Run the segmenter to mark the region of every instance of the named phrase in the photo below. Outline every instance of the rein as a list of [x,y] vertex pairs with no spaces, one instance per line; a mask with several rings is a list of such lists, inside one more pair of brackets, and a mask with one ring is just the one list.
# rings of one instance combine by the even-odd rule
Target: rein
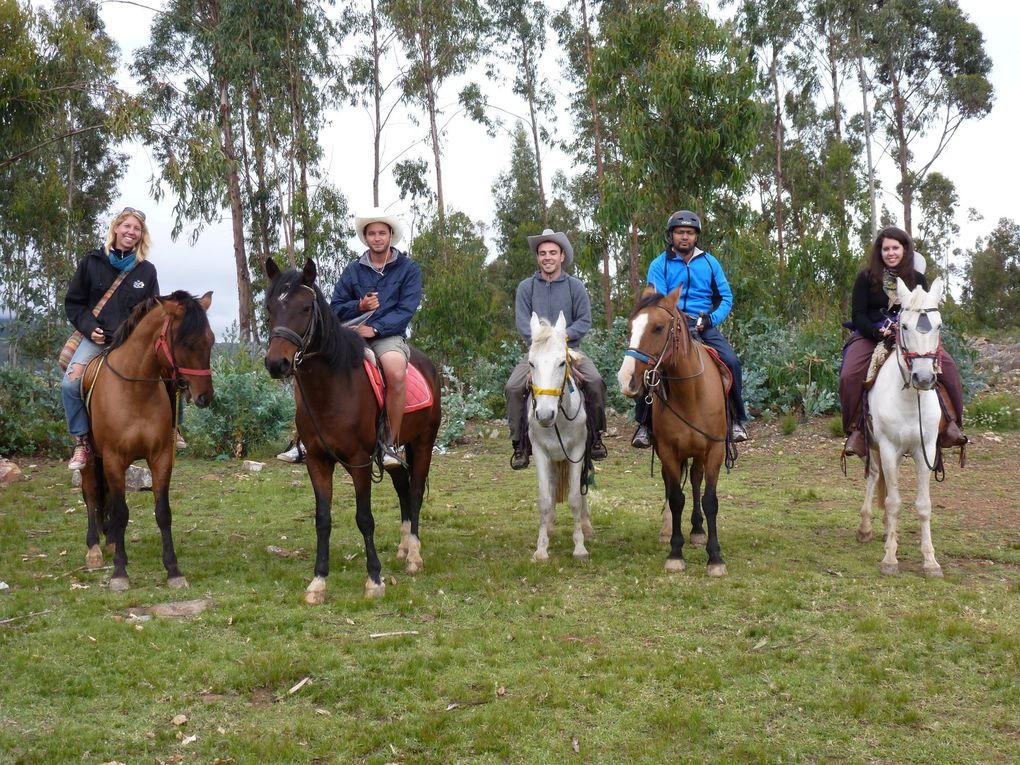
[[[917,359],[933,359],[933,371],[938,375],[938,357],[942,347],[941,335],[934,351],[927,353],[912,352],[908,350],[903,338],[903,324],[898,322],[895,338],[898,361],[897,366],[903,381],[903,391],[911,386],[910,376],[913,361]],[[921,411],[920,389],[915,388],[916,398],[918,429],[922,453],[925,464],[929,471],[936,474],[936,480],[943,480],[938,477],[940,472],[944,475],[944,470],[937,443],[934,460],[930,460],[926,450]],[[926,314],[930,310],[938,309],[923,309],[917,312],[922,315],[922,319],[927,325],[928,329],[921,332],[931,331],[931,326]]]
[[212,367],[199,369],[179,367],[176,363],[172,349],[172,337],[169,331],[173,317],[167,315],[164,320],[159,334],[154,344],[154,350],[158,363],[160,351],[162,351],[171,369],[171,377],[142,378],[130,377],[117,370],[109,361],[110,349],[102,353],[104,365],[119,378],[124,381],[131,382],[172,382],[179,390],[187,387],[187,382],[180,375],[203,376],[212,377]]

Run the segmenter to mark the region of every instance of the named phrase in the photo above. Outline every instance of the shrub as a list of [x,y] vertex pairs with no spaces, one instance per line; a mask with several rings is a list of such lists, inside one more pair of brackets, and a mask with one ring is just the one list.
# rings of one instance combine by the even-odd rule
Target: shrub
[[[445,382],[443,386],[443,416],[437,441],[439,445],[447,446],[458,441],[464,434],[467,420],[486,419],[493,417],[492,411],[485,405],[485,400],[491,396],[487,389],[471,390],[458,379],[451,367],[445,365],[442,371]],[[500,386],[500,400],[502,401],[502,386]]]
[[598,328],[592,329],[582,342],[581,350],[588,355],[604,378],[608,388],[607,405],[620,412],[629,411],[633,403],[620,392],[616,374],[623,360],[623,354],[629,343],[627,332],[627,318],[618,315],[609,329]]
[[290,388],[271,379],[263,366],[261,349],[240,344],[217,345],[212,363],[215,397],[211,406],[203,409],[192,406],[186,408],[184,427],[193,454],[210,457],[242,457],[258,447],[281,438],[294,421],[294,400]]
[[780,416],[779,421],[780,430],[784,436],[791,436],[796,430],[798,426],[798,418],[796,414],[791,412],[786,412]]
[[60,390],[61,375],[55,372],[35,372],[15,367],[1,367],[0,372],[0,454],[41,454],[51,456],[58,456],[65,452],[69,443]]
[[968,426],[980,429],[996,431],[1020,430],[1020,399],[1010,394],[992,394],[973,401],[965,407],[965,422]]

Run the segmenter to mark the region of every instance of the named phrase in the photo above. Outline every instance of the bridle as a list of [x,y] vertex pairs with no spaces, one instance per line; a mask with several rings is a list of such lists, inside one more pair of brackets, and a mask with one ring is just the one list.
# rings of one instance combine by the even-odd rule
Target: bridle
[[[565,365],[563,378],[558,388],[539,388],[529,381],[529,386],[532,392],[531,402],[532,410],[536,410],[537,406],[536,397],[542,395],[557,396],[557,408],[570,423],[576,420],[584,406],[583,399],[579,404],[573,416],[569,415],[563,405],[563,394],[568,391],[572,393],[574,389],[574,384],[571,378],[571,369],[569,345],[565,339]],[[578,459],[572,459],[567,451],[558,428],[554,421],[553,427],[566,460],[574,465],[586,461],[587,455],[586,449]],[[587,492],[586,474],[590,466],[586,465],[582,482],[582,494]]]
[[172,317],[168,314],[164,319],[160,332],[154,343],[154,350],[158,363],[161,350],[171,370],[171,376],[167,378],[162,377],[154,378],[138,378],[126,376],[113,367],[109,360],[109,350],[103,354],[103,364],[121,380],[133,382],[172,382],[178,390],[183,390],[188,387],[188,383],[181,375],[212,377],[212,367],[200,368],[192,368],[180,367],[176,362],[173,352],[172,336],[169,330],[172,322]]
[[661,351],[656,355],[647,354],[636,348],[628,347],[624,354],[648,365],[642,376],[643,382],[648,391],[647,403],[651,403],[651,394],[660,384],[663,379],[672,380],[683,380],[696,378],[704,373],[704,358],[699,354],[701,366],[697,372],[691,375],[677,376],[669,376],[662,374],[661,367],[674,352],[679,349],[680,342],[679,325],[680,316],[673,311],[655,303],[652,307],[657,308],[668,313],[670,317],[669,327]]
[[[898,321],[895,336],[898,355],[903,359],[903,365],[906,369],[905,374],[901,366],[901,375],[904,380],[904,388],[909,387],[913,362],[918,359],[932,359],[935,375],[940,373],[938,359],[942,348],[941,333],[939,337],[939,341],[933,351],[927,353],[913,352],[908,349],[903,337],[904,323]],[[926,315],[930,311],[938,312],[939,308],[911,311],[921,314],[914,329],[921,334],[927,334],[935,329]]]
[[300,287],[309,291],[312,295],[312,314],[304,333],[300,335],[289,327],[278,325],[271,330],[269,339],[280,337],[296,346],[298,350],[295,354],[293,367],[296,369],[306,357],[314,356],[316,352],[309,353],[308,349],[312,342],[319,326],[322,322],[321,311],[316,291],[307,285],[301,283]]

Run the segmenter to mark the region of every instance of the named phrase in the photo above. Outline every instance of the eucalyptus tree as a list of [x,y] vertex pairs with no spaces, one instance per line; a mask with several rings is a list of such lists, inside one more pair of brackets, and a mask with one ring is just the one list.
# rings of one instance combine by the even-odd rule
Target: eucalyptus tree
[[915,247],[926,254],[930,261],[934,264],[946,279],[956,275],[956,269],[950,259],[953,254],[953,241],[960,231],[960,226],[954,221],[959,200],[955,186],[951,179],[941,173],[932,171],[928,173],[918,188],[918,198],[921,220],[915,240]]
[[965,277],[962,294],[962,306],[982,326],[996,328],[1020,328],[1020,224],[1010,218],[1001,218],[996,227],[985,240],[979,240],[969,254],[969,261],[965,268]]
[[[379,8],[397,32],[405,51],[408,65],[400,80],[406,97],[424,110],[429,126],[429,136],[436,179],[437,230],[441,240],[446,226],[446,219],[442,172],[442,127],[439,120],[443,112],[440,96],[441,89],[450,79],[462,74],[477,60],[482,50],[487,28],[486,18],[477,0],[380,0]],[[468,85],[466,91],[478,90]],[[444,258],[449,256],[444,249]]]
[[[865,18],[869,52],[877,67],[876,115],[890,140],[900,179],[898,189],[902,202],[904,227],[910,234],[913,226],[912,212],[914,193],[965,119],[980,119],[992,109],[993,89],[988,78],[992,63],[985,51],[982,33],[960,8],[956,0],[886,0],[875,5]],[[914,149],[919,139],[934,136],[934,148],[926,158],[914,161]]]

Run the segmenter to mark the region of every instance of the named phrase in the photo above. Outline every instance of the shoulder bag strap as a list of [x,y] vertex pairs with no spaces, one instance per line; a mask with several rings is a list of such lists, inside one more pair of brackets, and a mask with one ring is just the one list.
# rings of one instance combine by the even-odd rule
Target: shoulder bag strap
[[126,277],[130,271],[126,271],[119,274],[106,292],[100,299],[92,310],[93,315],[97,317],[105,305]]

